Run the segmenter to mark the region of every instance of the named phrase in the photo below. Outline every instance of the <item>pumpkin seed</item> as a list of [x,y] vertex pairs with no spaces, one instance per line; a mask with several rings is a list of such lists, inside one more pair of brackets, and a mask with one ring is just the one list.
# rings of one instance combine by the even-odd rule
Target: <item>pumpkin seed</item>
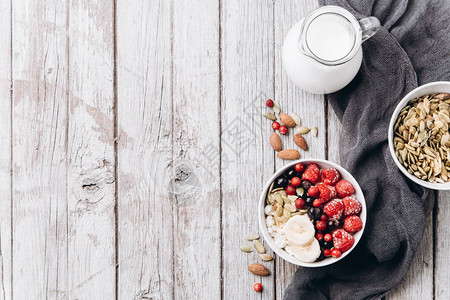
[[294,205],[290,204],[285,204],[284,208],[286,209],[284,210],[287,210],[292,213],[296,212],[296,207]]
[[303,134],[307,134],[310,130],[310,128],[303,126],[302,126],[297,129],[297,133]]
[[249,241],[255,240],[260,238],[258,234],[249,234],[245,236],[245,239]]
[[255,250],[261,254],[264,254],[266,251],[262,243],[258,240],[253,240],[253,242]]
[[282,206],[278,206],[275,213],[277,217],[281,217],[283,214],[283,208]]
[[260,258],[264,261],[269,261],[273,260],[273,257],[267,254],[259,254]]
[[304,188],[303,187],[300,187],[296,188],[296,194],[299,195],[303,195],[304,193]]
[[285,204],[290,204],[292,201],[286,196],[282,196],[284,203]]
[[264,117],[268,119],[273,121],[277,120],[277,118],[274,114],[267,112],[263,114]]
[[277,193],[275,194],[274,195],[275,200],[278,204],[282,205],[284,202],[284,201],[281,194]]
[[299,116],[295,113],[293,113],[292,112],[291,117],[294,121],[297,126],[301,126],[301,120]]
[[242,245],[241,247],[240,245],[240,250],[244,252],[248,253],[253,251],[251,247],[247,245]]

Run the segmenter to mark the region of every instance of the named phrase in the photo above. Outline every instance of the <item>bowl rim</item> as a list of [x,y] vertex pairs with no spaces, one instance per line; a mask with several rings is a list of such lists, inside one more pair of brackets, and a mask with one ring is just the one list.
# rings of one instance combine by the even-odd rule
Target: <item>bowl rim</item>
[[[264,239],[271,249],[280,257],[293,264],[304,267],[324,267],[335,263],[341,260],[354,250],[361,238],[365,229],[367,217],[367,209],[364,195],[361,188],[355,178],[343,167],[338,164],[328,160],[312,158],[307,159],[302,159],[291,162],[287,164],[275,172],[267,181],[260,195],[258,206],[258,217],[260,230]],[[307,165],[311,163],[317,163],[321,169],[324,165],[328,165],[324,167],[334,167],[340,172],[341,178],[351,182],[355,189],[355,195],[362,205],[362,210],[360,215],[363,225],[362,229],[353,235],[355,239],[355,243],[349,250],[345,252],[338,258],[332,258],[330,257],[318,262],[311,262],[309,263],[300,261],[276,245],[273,239],[268,232],[265,221],[266,217],[264,210],[266,202],[266,195],[271,184],[281,173],[298,163],[301,163]]]
[[[408,173],[406,169],[398,160],[395,154],[395,150],[393,144],[394,132],[393,128],[400,112],[406,105],[410,101],[417,97],[423,96],[427,94],[434,93],[441,93],[445,92],[450,93],[450,81],[438,81],[434,82],[431,82],[420,86],[414,89],[404,96],[397,105],[392,115],[389,123],[388,136],[388,142],[390,153],[396,165],[405,176],[414,182],[422,186],[430,189],[439,190],[450,190],[450,182],[444,183],[433,183],[422,180],[413,175]],[[423,92],[421,91],[429,89],[433,90],[435,89],[440,91],[432,92]]]

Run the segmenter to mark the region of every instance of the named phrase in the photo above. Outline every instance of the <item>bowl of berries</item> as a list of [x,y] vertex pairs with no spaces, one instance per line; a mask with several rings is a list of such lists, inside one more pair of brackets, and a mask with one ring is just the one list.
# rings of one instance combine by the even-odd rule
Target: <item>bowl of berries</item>
[[332,264],[347,256],[355,247],[359,241],[363,233],[366,221],[366,206],[364,196],[358,183],[349,172],[337,164],[326,160],[316,159],[301,159],[285,166],[274,174],[267,182],[261,194],[258,209],[259,226],[263,236],[268,245],[277,255],[294,264],[306,267],[320,267]]

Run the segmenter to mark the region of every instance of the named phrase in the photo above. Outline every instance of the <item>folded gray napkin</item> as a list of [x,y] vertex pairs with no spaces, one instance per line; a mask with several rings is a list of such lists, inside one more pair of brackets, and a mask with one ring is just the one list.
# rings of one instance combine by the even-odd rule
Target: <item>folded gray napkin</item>
[[426,217],[432,209],[436,194],[411,182],[398,170],[389,152],[387,138],[389,121],[395,107],[405,94],[419,85],[433,81],[450,80],[450,1],[446,0],[365,0],[320,0],[320,5],[336,5],[346,8],[358,18],[376,16],[383,26],[377,34],[363,44],[363,63],[357,77],[344,89],[327,97],[342,123],[340,143],[341,164],[355,176],[364,192],[368,210],[368,217],[365,232],[360,242],[353,252],[336,264],[321,268],[299,268],[293,278],[285,293],[285,300],[304,299],[368,299],[380,297],[398,284],[406,274],[423,235]]

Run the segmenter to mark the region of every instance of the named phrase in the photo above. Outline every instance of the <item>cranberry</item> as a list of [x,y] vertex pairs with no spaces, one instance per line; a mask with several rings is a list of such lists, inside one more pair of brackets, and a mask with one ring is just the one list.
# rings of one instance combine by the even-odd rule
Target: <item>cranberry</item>
[[331,252],[332,257],[337,258],[339,258],[341,255],[341,251],[337,249],[333,249]]
[[323,221],[327,221],[328,219],[328,215],[324,214],[322,214],[320,219]]
[[266,101],[266,106],[270,108],[274,106],[274,104],[273,100],[269,99]]
[[326,258],[327,257],[331,256],[331,250],[329,249],[325,249],[323,250],[323,254]]
[[298,177],[293,177],[291,180],[291,185],[295,187],[296,187],[300,186],[301,182],[301,179]]
[[322,231],[326,229],[326,223],[323,221],[318,221],[316,225],[316,228],[320,231]]
[[313,201],[313,206],[316,207],[320,207],[322,205],[322,201],[321,199],[317,199]]
[[332,239],[332,235],[329,233],[328,233],[324,235],[324,240],[328,242],[330,242]]
[[280,125],[278,122],[274,121],[272,124],[273,131],[274,130],[275,130],[279,129]]
[[295,166],[295,170],[299,173],[303,172],[304,168],[303,164],[299,163],[298,162]]
[[262,290],[262,284],[260,283],[255,283],[253,287],[256,292],[261,292]]
[[295,201],[295,205],[297,209],[303,209],[305,205],[305,200],[301,198],[299,198]]
[[308,195],[312,197],[316,198],[318,197],[320,192],[318,188],[319,187],[314,186],[311,186],[308,190]]
[[285,135],[288,133],[288,129],[285,125],[281,125],[279,128],[279,130],[280,134]]
[[285,192],[286,190],[287,195],[295,195],[296,191],[295,187],[291,186],[293,185],[289,185],[287,186]]
[[323,240],[323,233],[318,232],[317,234],[316,232],[315,238],[319,241]]

